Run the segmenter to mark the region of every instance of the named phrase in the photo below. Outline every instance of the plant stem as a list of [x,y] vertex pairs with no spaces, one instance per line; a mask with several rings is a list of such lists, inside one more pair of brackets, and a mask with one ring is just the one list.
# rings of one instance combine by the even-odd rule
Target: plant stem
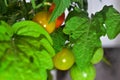
[[25,19],[28,19],[28,11],[26,1],[27,0],[23,0],[24,9],[25,13]]
[[32,5],[33,9],[37,9],[36,8],[35,0],[31,0]]
[[82,10],[83,8],[84,10],[84,1],[82,0],[80,0]]
[[6,7],[8,7],[8,5],[7,0],[4,0]]
[[104,61],[107,65],[111,66],[112,65],[104,56],[102,60],[103,60],[103,63]]

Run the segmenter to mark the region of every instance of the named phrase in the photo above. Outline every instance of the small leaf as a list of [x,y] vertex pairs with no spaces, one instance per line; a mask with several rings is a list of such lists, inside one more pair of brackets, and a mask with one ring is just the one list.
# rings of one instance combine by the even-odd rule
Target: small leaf
[[52,13],[50,21],[53,21],[65,11],[65,9],[69,7],[71,1],[69,0],[53,0],[53,2],[54,2],[56,6],[53,12]]
[[105,10],[106,10],[105,16],[106,15],[105,23],[108,37],[110,38],[108,39],[114,39],[120,32],[120,13],[111,6],[106,7],[108,6],[106,6],[102,9]]
[[63,27],[65,26],[61,26],[61,27],[54,31],[51,35],[53,42],[53,48],[54,48],[56,53],[58,53],[60,50],[61,52],[61,50],[65,45],[66,40],[68,40],[68,36],[67,35],[63,33]]
[[107,35],[109,39],[114,39],[120,32],[120,14],[117,10],[112,7],[114,6],[104,6],[102,10],[101,11],[96,13],[94,17],[96,17],[97,21],[98,19],[100,23],[98,24],[104,25],[102,24],[106,25],[104,26],[106,30]]
[[79,11],[74,9],[73,11],[70,11],[66,19],[67,22],[70,18],[77,16],[80,17],[88,17],[88,14],[84,11],[80,11],[79,9]]

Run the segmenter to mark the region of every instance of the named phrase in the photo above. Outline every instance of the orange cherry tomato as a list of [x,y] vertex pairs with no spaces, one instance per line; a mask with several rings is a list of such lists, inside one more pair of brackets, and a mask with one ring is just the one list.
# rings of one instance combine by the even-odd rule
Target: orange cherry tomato
[[34,21],[38,23],[44,27],[48,32],[48,33],[52,33],[55,29],[55,22],[50,22],[49,24],[50,16],[51,18],[51,13],[46,11],[43,11],[39,12],[36,14],[35,15],[33,18],[33,22]]

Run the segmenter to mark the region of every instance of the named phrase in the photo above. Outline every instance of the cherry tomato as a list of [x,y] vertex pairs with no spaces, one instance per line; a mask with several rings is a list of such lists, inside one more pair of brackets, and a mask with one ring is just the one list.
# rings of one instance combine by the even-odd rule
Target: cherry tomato
[[92,59],[91,60],[92,65],[93,64],[97,64],[98,63],[102,60],[104,53],[104,52],[103,48],[98,48],[95,52]]
[[59,69],[60,70],[67,70],[73,65],[75,60],[74,61],[74,56],[72,52],[72,50],[71,52],[68,48],[64,48],[54,56],[53,59],[54,64],[55,68]]
[[53,22],[49,23],[50,17],[51,17],[51,13],[46,11],[42,11],[38,13],[33,17],[33,21],[34,21],[42,25],[48,32],[48,33],[52,33],[55,29],[55,22]]
[[[56,28],[59,28],[64,21],[65,17],[65,13],[61,13],[63,14],[59,16],[56,20],[56,26],[55,24]],[[48,11],[52,13],[53,9],[54,11],[55,5],[53,2],[49,9],[50,10]]]
[[91,64],[81,69],[79,68],[75,65],[70,69],[70,76],[72,80],[95,80],[96,74],[96,70],[94,66],[94,65]]

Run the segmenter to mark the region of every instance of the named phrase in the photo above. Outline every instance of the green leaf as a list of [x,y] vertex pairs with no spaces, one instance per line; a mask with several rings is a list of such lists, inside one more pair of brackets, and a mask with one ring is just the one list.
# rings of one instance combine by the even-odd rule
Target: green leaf
[[[17,63],[13,65],[8,69],[3,72],[0,72],[0,76],[1,80],[34,80],[32,79],[37,80],[47,80],[47,73],[46,69],[40,69],[42,68],[38,69],[32,69],[29,67],[21,67],[23,68],[18,67],[18,63]],[[31,66],[30,64],[29,66]]]
[[52,13],[50,21],[53,21],[64,12],[66,8],[68,8],[71,2],[70,0],[53,0],[53,2],[54,2],[56,6]]
[[96,29],[98,36],[105,36],[106,34],[106,29],[104,25],[104,21],[103,17],[100,17],[104,15],[97,13],[95,13],[97,14],[93,16],[91,20],[93,22],[91,23],[95,25],[93,26],[99,26],[97,27],[96,28]]
[[56,53],[60,51],[61,51],[61,50],[65,45],[65,41],[68,40],[68,36],[63,33],[63,27],[65,26],[61,26],[61,27],[54,31],[51,35],[53,42],[53,48],[54,48]]
[[52,40],[47,31],[40,25],[32,21],[23,21],[15,23],[12,27],[14,31],[14,34],[24,36],[29,36],[37,38],[41,36],[42,37],[43,35],[46,39],[47,38],[51,45],[53,44]]
[[[13,25],[12,28],[14,30],[14,34],[11,38],[10,41],[4,41],[6,40],[0,41],[1,45],[0,43],[0,77],[2,80],[37,80],[47,80],[47,70],[49,70],[53,68],[53,64],[51,54],[48,52],[54,52],[54,49],[52,47],[52,40],[50,36],[46,31],[46,30],[42,28],[42,27],[35,23],[31,21],[20,21],[22,22],[18,22]],[[46,42],[49,48],[50,49],[46,50],[45,46],[42,45]],[[43,40],[44,42],[44,43],[42,42]]]
[[54,48],[50,45],[47,39],[43,38],[40,40],[40,41],[42,48],[43,46],[45,50],[49,53],[52,58],[55,54]]
[[37,55],[34,56],[39,57],[35,59],[38,59],[40,66],[40,67],[44,69],[45,67],[45,69],[49,69],[49,70],[53,68],[53,64],[52,59],[48,53],[48,52],[44,50],[42,51],[41,51],[35,54]]
[[109,39],[114,39],[120,32],[120,14],[117,10],[112,7],[114,6],[104,6],[102,10],[101,11],[96,13],[95,16],[95,18],[96,16],[102,26],[103,24],[106,26],[104,26],[106,30],[107,35]]
[[71,10],[67,16],[66,21],[67,21],[71,18],[76,16],[77,18],[77,16],[83,18],[81,17],[86,17],[87,18],[88,17],[88,13],[84,12],[86,11],[80,11],[79,9],[79,11],[75,9],[72,11]]
[[[26,80],[30,79],[31,80],[35,79],[42,80],[46,80],[47,78],[46,70],[48,69],[52,69],[53,67],[52,59],[49,54],[45,51],[44,50],[42,51],[36,51],[32,50],[34,48],[30,48],[30,45],[28,49],[27,47],[27,44],[23,44],[24,47],[19,48],[21,47],[18,48],[20,49],[16,49],[17,47],[7,53],[2,57],[1,58],[0,63],[1,61],[0,66],[0,77],[4,80],[5,78],[5,80],[9,79],[14,80]],[[23,50],[22,52],[20,51]],[[30,51],[31,50],[31,53]],[[27,52],[29,53],[26,53]]]
[[12,29],[8,24],[3,21],[0,21],[0,58],[5,55],[3,54],[9,51],[7,50],[9,49],[11,45],[10,44],[11,39],[13,35]]
[[10,47],[11,47],[10,42],[8,41],[0,41],[0,59],[3,55],[4,57],[4,53],[8,52]]
[[13,35],[12,29],[8,24],[3,21],[0,21],[0,41],[5,41],[3,40],[7,41],[11,40],[11,38]]
[[108,6],[106,6],[102,9],[107,11],[106,14],[105,24],[106,26],[107,34],[109,38],[110,39],[114,39],[120,32],[120,13],[111,6],[106,7]]
[[65,28],[63,29],[64,33],[69,35],[70,39],[70,42],[74,43],[73,44],[73,50],[72,48],[75,57],[76,63],[80,68],[82,68],[90,64],[90,61],[94,53],[95,48],[100,47],[101,45],[100,37],[97,31],[97,28],[99,27],[100,30],[100,26],[95,26],[97,25],[94,23],[92,23],[90,19],[85,17],[84,18],[78,17],[74,17],[72,18],[71,19],[67,21]]

